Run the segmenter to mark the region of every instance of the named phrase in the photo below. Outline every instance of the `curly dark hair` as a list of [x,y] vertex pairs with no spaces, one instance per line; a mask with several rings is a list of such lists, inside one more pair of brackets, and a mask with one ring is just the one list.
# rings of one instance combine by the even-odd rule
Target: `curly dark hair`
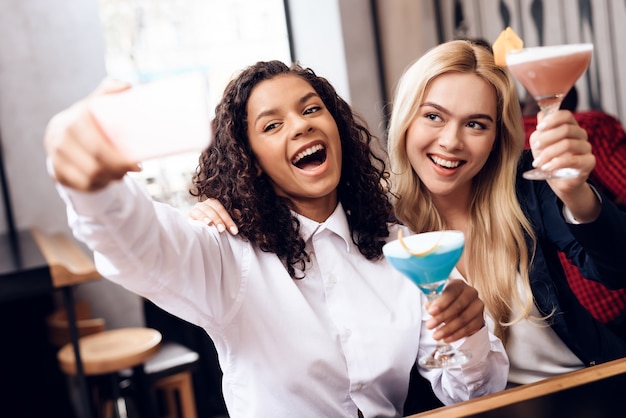
[[296,266],[303,272],[309,257],[305,250],[305,243],[299,233],[300,223],[290,210],[292,206],[289,200],[276,194],[266,174],[257,175],[256,158],[249,144],[246,107],[253,88],[259,83],[279,75],[288,74],[300,77],[309,83],[320,97],[337,123],[342,147],[342,173],[338,188],[338,198],[346,212],[353,241],[368,260],[381,258],[384,239],[389,235],[387,222],[392,218],[392,207],[388,197],[389,183],[384,161],[371,150],[371,143],[374,138],[362,120],[338,94],[326,79],[318,76],[310,69],[294,64],[290,67],[279,61],[257,62],[245,69],[227,85],[220,103],[216,106],[213,124],[214,142],[201,154],[190,193],[201,201],[210,197],[218,199],[229,212],[238,225],[241,236],[257,246],[263,251],[275,253],[283,262],[292,278],[297,279]]

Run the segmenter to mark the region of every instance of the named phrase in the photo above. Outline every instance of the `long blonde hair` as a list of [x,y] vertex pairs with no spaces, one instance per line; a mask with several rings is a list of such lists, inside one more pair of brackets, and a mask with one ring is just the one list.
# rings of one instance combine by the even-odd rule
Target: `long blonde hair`
[[[467,262],[466,280],[478,290],[481,299],[496,325],[495,334],[506,342],[507,326],[529,316],[533,302],[529,279],[530,254],[525,238],[525,232],[534,243],[534,233],[517,200],[515,188],[517,167],[524,144],[521,112],[514,82],[508,71],[496,65],[490,49],[469,41],[455,40],[436,46],[405,70],[396,88],[388,134],[388,147],[396,212],[398,219],[417,233],[446,228],[446,224],[434,205],[429,193],[411,166],[406,149],[406,133],[422,102],[427,88],[436,77],[449,72],[470,73],[479,76],[495,88],[497,99],[497,132],[494,148],[481,171],[474,177],[465,249]],[[518,271],[522,276],[521,293],[517,277]],[[520,313],[513,319],[513,309]]]

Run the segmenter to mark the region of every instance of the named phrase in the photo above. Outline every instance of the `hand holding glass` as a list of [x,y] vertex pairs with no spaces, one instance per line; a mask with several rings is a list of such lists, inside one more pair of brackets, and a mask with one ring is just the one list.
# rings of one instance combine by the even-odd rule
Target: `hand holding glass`
[[[593,49],[593,44],[576,44],[536,47],[526,48],[508,51],[506,55],[506,62],[509,69],[515,77],[532,95],[541,110],[547,115],[558,110],[565,96],[588,67],[590,62]],[[581,174],[577,169],[569,168],[563,168],[552,171],[547,171],[537,168],[523,173],[524,178],[534,180],[542,180],[554,178],[574,178]]]
[[[443,291],[449,275],[458,261],[464,249],[464,236],[461,231],[447,230],[422,233],[410,236],[404,239],[400,235],[398,240],[391,241],[383,246],[383,253],[392,266],[412,280],[427,297],[430,302],[434,301]],[[457,350],[449,344],[439,340],[435,352],[418,360],[421,367],[429,368],[439,368],[453,366],[458,366],[467,362],[472,357],[470,352]]]

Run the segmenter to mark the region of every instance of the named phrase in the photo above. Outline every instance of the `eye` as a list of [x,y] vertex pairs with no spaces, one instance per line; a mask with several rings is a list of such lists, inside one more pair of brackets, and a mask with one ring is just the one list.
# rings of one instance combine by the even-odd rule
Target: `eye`
[[317,105],[308,107],[304,110],[304,115],[316,113],[322,109],[321,106],[318,106]]
[[274,123],[270,123],[266,125],[263,129],[263,132],[268,132],[272,130],[277,128],[280,124],[281,123],[275,122]]
[[440,116],[438,114],[432,113],[428,113],[424,115],[428,120],[436,122],[442,120]]
[[484,130],[487,128],[485,124],[475,121],[471,121],[467,123],[467,126],[470,128],[480,130]]

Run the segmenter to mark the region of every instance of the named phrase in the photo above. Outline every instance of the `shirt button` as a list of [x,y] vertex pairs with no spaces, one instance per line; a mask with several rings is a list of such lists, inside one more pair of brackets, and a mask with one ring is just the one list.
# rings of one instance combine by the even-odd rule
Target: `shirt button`
[[336,284],[337,281],[334,275],[330,275],[329,280],[328,280],[330,285],[331,283],[332,285]]
[[351,337],[351,330],[347,328],[345,328],[343,333],[344,339],[349,339],[347,338]]

